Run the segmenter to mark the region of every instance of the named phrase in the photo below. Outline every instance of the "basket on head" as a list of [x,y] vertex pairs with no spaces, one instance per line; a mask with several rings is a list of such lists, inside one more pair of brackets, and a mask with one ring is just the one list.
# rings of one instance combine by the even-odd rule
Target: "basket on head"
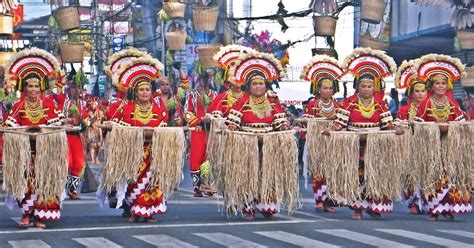
[[63,43],[60,43],[60,49],[61,59],[63,63],[82,63],[84,59],[83,60],[83,56],[85,49],[85,47],[83,43],[82,43],[61,42]]
[[360,36],[359,39],[359,47],[369,47],[376,50],[386,50],[389,48],[389,44],[382,41],[365,36]]
[[214,66],[218,66],[217,61],[213,59],[213,57],[219,50],[222,45],[220,44],[209,44],[211,45],[199,46],[197,48],[198,54],[203,68],[213,67]]
[[184,16],[186,5],[186,4],[178,2],[164,2],[163,4],[163,8],[167,15],[172,18],[179,17],[179,18],[183,18]]
[[13,16],[7,15],[0,15],[0,34],[12,34],[13,32]]
[[183,50],[185,47],[185,42],[187,35],[185,31],[181,30],[177,30],[177,31],[170,32],[166,32],[165,35],[166,40],[168,45],[168,49],[171,50],[175,51],[176,50]]
[[214,31],[216,28],[217,21],[219,13],[219,6],[215,6],[213,7],[194,7],[193,10],[193,19],[194,27],[196,31]]
[[458,30],[457,33],[458,41],[459,39],[460,48],[464,50],[473,49],[474,49],[474,29],[473,31],[469,30]]
[[313,26],[315,35],[320,36],[333,36],[335,35],[336,25],[338,19],[337,17],[327,16],[314,16],[313,19]]
[[80,26],[80,20],[78,8],[69,6],[69,7],[58,8],[55,12],[54,10],[54,16],[59,25],[59,27],[62,31],[66,31],[77,28]]
[[383,0],[361,0],[361,20],[365,22],[376,24],[380,23],[382,21],[385,11],[387,3]]
[[467,76],[461,79],[461,83],[463,87],[474,87],[474,67],[467,67],[465,68],[467,75]]
[[313,56],[318,55],[326,55],[335,58],[337,57],[337,51],[335,49],[327,48],[313,48],[312,50],[312,54]]

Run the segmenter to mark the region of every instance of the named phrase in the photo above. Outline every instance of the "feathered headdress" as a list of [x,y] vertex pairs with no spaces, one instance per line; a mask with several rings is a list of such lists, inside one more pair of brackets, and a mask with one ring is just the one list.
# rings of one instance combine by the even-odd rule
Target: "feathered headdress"
[[245,46],[238,45],[232,44],[234,45],[228,45],[220,48],[220,49],[213,57],[213,58],[224,71],[224,80],[228,79],[229,75],[229,71],[230,67],[234,65],[236,60],[242,55],[257,52],[253,49]]
[[273,55],[265,53],[252,52],[247,54],[242,54],[235,62],[235,66],[232,66],[230,70],[230,76],[229,81],[236,85],[240,85],[249,84],[252,79],[257,78],[261,79],[267,83],[271,83],[274,81],[279,80],[285,76],[285,71],[282,66],[279,60],[274,57]]
[[113,84],[116,85],[119,90],[127,89],[132,90],[140,83],[144,82],[150,84],[154,81],[160,76],[161,72],[164,68],[162,63],[156,59],[149,56],[144,56],[146,57],[133,58],[126,64],[121,65],[119,71],[113,75],[112,80]]
[[6,68],[8,68],[6,76],[7,81],[13,80],[16,81],[16,89],[21,91],[24,83],[24,79],[33,76],[39,79],[39,84],[42,91],[54,86],[60,71],[60,65],[57,59],[50,53],[41,49],[34,48],[30,49],[27,49],[15,54],[8,62]]
[[109,56],[108,60],[107,65],[105,68],[106,74],[113,78],[113,74],[118,72],[119,68],[120,69],[121,65],[125,64],[131,61],[132,58],[137,58],[149,55],[145,52],[140,51],[134,48],[123,50],[121,51],[113,54]]
[[329,80],[334,88],[334,92],[338,92],[338,85],[337,81],[343,74],[343,70],[339,66],[337,60],[333,58],[326,55],[315,55],[312,59],[308,64],[304,66],[300,76],[301,79],[312,82],[312,93],[316,95],[319,91],[320,84],[325,80]]
[[343,63],[342,67],[345,71],[345,73],[349,72],[355,76],[355,82],[358,83],[361,76],[368,74],[375,78],[374,83],[374,88],[376,92],[380,92],[384,90],[382,83],[382,79],[395,73],[397,68],[393,58],[387,55],[383,51],[379,50],[374,50],[370,48],[356,48],[350,55],[346,57]]
[[401,89],[407,88],[407,95],[411,97],[412,91],[413,93],[412,89],[415,84],[421,84],[425,85],[425,82],[419,79],[418,76],[415,66],[417,60],[410,60],[408,61],[404,60],[398,69],[396,74],[395,77],[395,84],[396,88]]
[[453,87],[453,81],[457,80],[466,75],[465,68],[459,59],[447,55],[433,54],[429,54],[423,56],[418,59],[415,65],[419,78],[424,81],[428,81],[428,87],[431,87],[430,82],[439,78],[446,79],[448,84],[448,88],[450,91]]

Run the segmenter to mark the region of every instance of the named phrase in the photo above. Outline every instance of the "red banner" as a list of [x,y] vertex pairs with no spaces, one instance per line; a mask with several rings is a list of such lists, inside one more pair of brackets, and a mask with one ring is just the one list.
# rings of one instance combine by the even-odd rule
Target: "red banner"
[[12,9],[11,12],[13,15],[13,25],[14,27],[18,25],[23,23],[24,21],[24,8],[23,4],[19,4],[17,9]]

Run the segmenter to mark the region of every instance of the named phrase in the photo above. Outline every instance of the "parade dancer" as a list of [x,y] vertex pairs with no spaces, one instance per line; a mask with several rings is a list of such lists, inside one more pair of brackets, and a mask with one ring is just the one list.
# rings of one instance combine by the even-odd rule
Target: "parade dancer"
[[[55,57],[49,53],[43,50],[34,48],[18,52],[7,67],[8,71],[7,79],[16,81],[16,89],[22,92],[21,99],[13,105],[12,109],[5,123],[6,126],[13,127],[25,127],[42,125],[55,126],[62,125],[60,112],[56,107],[52,98],[45,95],[45,91],[53,85],[59,72],[59,63]],[[33,152],[32,157],[31,165],[27,174],[28,190],[21,199],[18,199],[18,205],[22,212],[22,217],[19,226],[22,228],[29,228],[31,219],[35,219],[35,227],[42,228],[47,228],[43,221],[50,220],[58,221],[60,218],[60,196],[49,199],[44,199],[41,194],[36,194],[34,185],[35,155]]]
[[[414,68],[415,60],[411,60],[409,61],[404,61],[398,69],[395,79],[395,86],[400,89],[406,88],[406,94],[408,98],[407,104],[400,107],[395,121],[401,123],[412,121],[415,119],[418,109],[421,103],[426,97],[426,83],[418,79],[416,68]],[[419,186],[415,186],[415,188],[411,188],[404,189],[403,198],[409,209],[411,214],[417,214],[423,211]]]
[[235,63],[239,56],[250,53],[255,52],[253,49],[244,46],[236,45],[227,45],[229,46],[222,47],[219,51],[214,57],[214,58],[224,72],[224,78],[229,86],[227,90],[217,95],[215,99],[212,102],[208,109],[208,113],[217,118],[226,118],[228,115],[230,110],[237,101],[249,93],[242,91],[242,86],[234,84],[228,81],[230,67]]
[[[128,63],[122,66],[118,73],[113,78],[116,84],[119,82],[129,86],[128,94],[129,102],[123,109],[120,119],[118,123],[125,126],[148,127],[153,127],[166,126],[168,121],[166,109],[157,105],[152,99],[154,79],[155,81],[163,68],[162,64],[158,60],[148,57],[134,58]],[[129,222],[137,222],[141,216],[146,222],[153,223],[157,221],[152,217],[157,214],[162,214],[166,212],[166,204],[163,193],[158,185],[149,185],[153,180],[150,171],[150,152],[151,144],[145,141],[144,148],[143,163],[140,167],[136,181],[129,181],[125,194],[125,202],[129,207],[131,214]]]
[[[210,89],[207,74],[200,74],[198,80],[198,86],[197,90],[192,90],[187,93],[184,109],[184,117],[189,127],[195,127],[195,131],[191,131],[190,140],[190,157],[189,161],[194,193],[194,197],[203,197],[205,193],[211,196],[216,194],[215,186],[211,185],[202,185],[200,169],[202,164],[207,160],[206,153],[207,133],[206,126],[202,119],[205,115],[209,106],[217,95],[216,91]],[[203,192],[201,187],[206,188],[207,192]]]
[[[285,112],[279,102],[275,100],[276,98],[267,96],[267,84],[271,85],[274,81],[279,79],[284,76],[284,70],[279,61],[269,54],[252,52],[252,53],[241,55],[237,61],[236,66],[231,69],[231,82],[235,85],[246,85],[249,89],[249,93],[238,100],[232,107],[227,117],[226,124],[230,130],[258,133],[287,130],[289,127]],[[270,218],[280,210],[280,202],[260,202],[257,195],[256,198],[253,204],[243,206],[244,218],[247,220],[253,220],[256,212],[261,213],[265,218]]]
[[[334,94],[339,91],[338,83],[338,79],[342,76],[343,72],[339,66],[337,60],[325,55],[318,55],[313,57],[310,63],[305,66],[300,77],[303,79],[311,82],[311,92],[315,97],[307,105],[304,110],[303,118],[313,119],[312,118],[332,120],[336,119],[336,112],[339,107],[339,103],[333,98]],[[334,212],[335,210],[331,206],[333,203],[329,199],[327,195],[327,184],[324,175],[313,175],[313,191],[316,204],[316,209],[325,211],[326,212]]]
[[[464,71],[464,67],[458,59],[446,55],[430,54],[421,57],[415,65],[420,79],[427,82],[427,87],[429,90],[427,98],[419,105],[416,120],[418,121],[442,123],[457,121],[464,121],[464,116],[457,102],[454,98],[451,92],[453,88],[454,81],[460,79]],[[439,213],[449,220],[454,220],[454,214],[470,213],[472,210],[470,190],[469,186],[462,188],[456,188],[450,182],[451,179],[445,175],[440,175],[441,179],[437,182],[433,182],[435,193],[431,195],[423,194],[423,200],[426,208],[429,214],[429,220],[438,220]]]
[[[107,75],[111,78],[118,72],[122,65],[128,63],[133,58],[137,58],[146,56],[150,56],[146,53],[133,48],[115,53],[109,57],[108,61],[108,65],[105,69]],[[107,109],[106,116],[106,120],[116,122],[118,122],[124,107],[128,102],[126,95],[129,86],[121,83],[112,81],[112,84],[116,87],[117,91],[117,96],[116,94],[117,101],[113,102]]]
[[81,179],[80,175],[84,169],[85,161],[85,148],[80,135],[86,130],[87,114],[86,104],[79,97],[80,92],[76,85],[70,82],[65,90],[67,94],[57,95],[59,109],[62,111],[66,125],[70,127],[76,127],[75,131],[66,131],[69,149],[68,159],[69,163],[66,187],[67,193],[70,199],[79,201],[80,197],[77,193],[77,189],[80,183]]
[[[183,107],[181,103],[182,101],[178,94],[180,91],[179,87],[177,93],[172,92],[172,86],[170,77],[163,76],[158,79],[159,89],[155,93],[153,98],[155,102],[158,106],[163,106],[168,110],[169,121],[168,126],[182,126],[183,124],[182,115],[183,117]],[[188,79],[182,70],[180,68],[180,79],[182,90],[187,89],[189,83]],[[181,98],[184,99],[184,97]]]
[[[352,131],[379,130],[396,129],[398,135],[404,132],[393,125],[393,119],[383,99],[384,93],[384,83],[382,79],[396,72],[396,65],[392,58],[386,55],[383,51],[375,50],[368,48],[356,48],[351,55],[345,58],[342,68],[355,75],[354,84],[356,90],[355,94],[346,99],[342,107],[338,109],[337,119],[331,129],[335,131],[339,131],[345,129]],[[372,199],[364,196],[365,187],[364,156],[365,144],[361,142],[360,147],[359,170],[359,181],[361,194],[361,198],[357,200],[350,206],[354,211],[353,219],[358,220],[362,219],[362,211],[365,210],[367,214],[375,218],[380,218],[382,213],[389,213],[393,211],[393,204],[392,200],[387,198],[381,199]],[[325,134],[330,134],[326,129]]]

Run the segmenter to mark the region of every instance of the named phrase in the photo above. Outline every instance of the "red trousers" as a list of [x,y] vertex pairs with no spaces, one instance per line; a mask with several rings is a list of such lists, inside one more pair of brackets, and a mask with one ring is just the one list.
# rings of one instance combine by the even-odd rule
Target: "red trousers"
[[69,161],[68,174],[71,175],[75,176],[79,176],[83,169],[85,162],[85,151],[84,146],[81,139],[81,136],[77,134],[67,134],[67,137],[69,149],[68,159]]
[[193,171],[199,171],[200,169],[201,164],[205,162],[207,158],[206,157],[206,148],[207,136],[205,131],[203,130],[196,131],[198,130],[191,132],[190,154],[190,170]]

